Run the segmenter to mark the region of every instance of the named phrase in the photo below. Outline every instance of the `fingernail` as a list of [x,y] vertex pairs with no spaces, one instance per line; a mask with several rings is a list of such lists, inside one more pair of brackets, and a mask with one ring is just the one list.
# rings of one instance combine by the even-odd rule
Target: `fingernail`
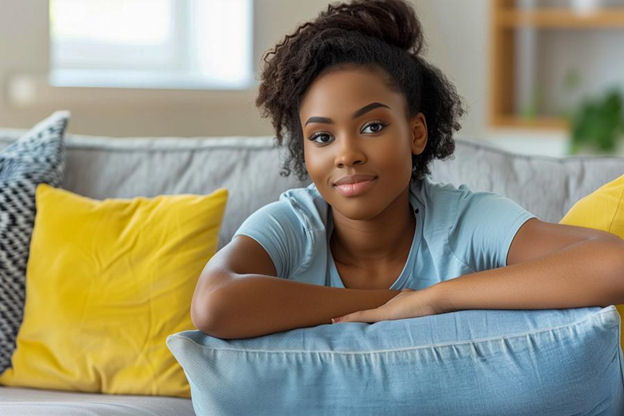
[[335,319],[333,318],[331,318],[332,325],[334,322],[335,324]]

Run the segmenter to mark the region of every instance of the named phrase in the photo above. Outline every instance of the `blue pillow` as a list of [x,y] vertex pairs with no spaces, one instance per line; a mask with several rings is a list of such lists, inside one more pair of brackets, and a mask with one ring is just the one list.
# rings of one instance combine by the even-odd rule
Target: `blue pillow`
[[254,338],[229,340],[212,337],[198,331],[185,331],[168,337],[167,345],[184,369],[191,388],[193,406],[197,415],[384,415],[589,415],[624,415],[623,361],[619,342],[620,318],[614,306],[542,310],[469,310],[409,319],[383,321],[372,324],[351,322],[297,329]]

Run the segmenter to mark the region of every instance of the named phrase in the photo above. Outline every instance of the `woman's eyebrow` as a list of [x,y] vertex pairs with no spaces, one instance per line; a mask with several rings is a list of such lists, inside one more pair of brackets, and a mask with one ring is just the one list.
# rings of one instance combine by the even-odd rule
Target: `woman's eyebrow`
[[[377,102],[373,102],[359,109],[352,114],[352,119],[359,117],[367,112],[379,107],[383,107],[391,109],[389,106],[382,103]],[[329,124],[333,124],[333,120],[329,118],[323,117],[310,117],[306,122],[304,126],[312,122],[324,123]]]

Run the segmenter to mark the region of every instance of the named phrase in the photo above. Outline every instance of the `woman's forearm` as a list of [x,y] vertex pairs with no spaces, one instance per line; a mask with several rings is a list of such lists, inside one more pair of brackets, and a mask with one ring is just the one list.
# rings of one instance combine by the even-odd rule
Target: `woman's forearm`
[[373,290],[337,288],[315,285],[269,276],[249,274],[250,275],[239,275],[210,294],[206,299],[206,303],[212,303],[211,310],[214,316],[212,328],[201,329],[210,335],[222,338],[244,338],[258,336],[303,327],[308,327],[331,323],[331,318],[359,310],[379,307],[401,292],[387,289]]
[[551,254],[533,261],[465,275],[439,283],[431,287],[435,293],[434,297],[441,313],[466,309],[549,309],[591,306],[601,306],[624,303],[624,250],[621,243],[615,243],[609,240],[589,240],[574,244]]

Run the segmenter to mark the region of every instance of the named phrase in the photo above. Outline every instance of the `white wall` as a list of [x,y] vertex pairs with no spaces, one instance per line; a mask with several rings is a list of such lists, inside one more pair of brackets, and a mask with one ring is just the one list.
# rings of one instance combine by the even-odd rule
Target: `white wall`
[[439,67],[455,85],[459,94],[464,100],[466,112],[462,124],[460,135],[467,137],[483,138],[487,131],[487,98],[489,94],[489,86],[487,81],[489,77],[489,22],[490,2],[486,0],[411,0],[421,20],[428,47],[426,55],[431,63]]
[[[48,27],[47,0],[0,0],[0,127],[27,128],[46,115],[57,109],[68,109],[73,113],[69,131],[74,133],[121,136],[202,136],[225,135],[273,135],[269,121],[261,118],[254,104],[256,91],[214,91],[58,88],[49,87],[45,81],[48,59]],[[463,122],[462,136],[483,137],[486,132],[486,110],[488,58],[487,37],[489,2],[485,0],[411,0],[422,22],[428,46],[426,56],[454,82],[460,95],[464,97],[468,110]],[[328,4],[328,0],[257,0],[254,12],[255,63],[260,64],[262,54],[300,23],[317,15]],[[10,81],[25,75],[23,84]],[[16,92],[15,85],[23,87]]]

